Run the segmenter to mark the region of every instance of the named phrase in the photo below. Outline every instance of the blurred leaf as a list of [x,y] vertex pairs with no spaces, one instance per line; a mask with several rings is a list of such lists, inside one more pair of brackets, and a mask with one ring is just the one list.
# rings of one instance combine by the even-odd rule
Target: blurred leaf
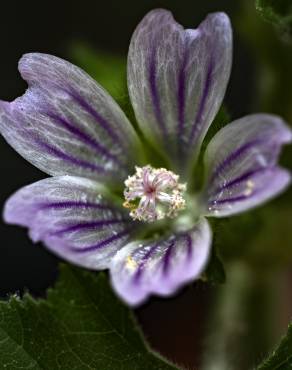
[[218,249],[225,259],[240,259],[246,257],[250,252],[252,242],[263,229],[264,225],[262,214],[255,210],[228,218],[213,220],[213,227],[215,235],[215,242]]
[[[253,108],[256,111],[271,112],[283,116],[288,122],[292,123],[292,91],[291,87],[292,81],[292,47],[291,43],[283,43],[272,25],[267,22],[260,21],[259,12],[255,11],[254,2],[243,0],[241,2],[241,8],[237,16],[237,29],[245,41],[245,46],[249,47],[253,57],[256,58],[254,77],[257,79],[251,89]],[[281,0],[277,0],[280,4]]]
[[81,43],[74,43],[70,49],[70,53],[76,64],[83,69],[101,85],[109,92],[109,94],[117,100],[123,99],[127,95],[126,74],[126,57],[112,54],[101,51],[97,51],[85,44]]
[[212,220],[213,226],[215,233],[214,237],[217,249],[226,261],[233,260],[245,260],[258,268],[256,269],[271,271],[272,269],[276,270],[280,267],[285,268],[292,263],[291,225],[292,209],[288,202],[286,206],[283,202],[287,202],[287,194],[284,195],[266,205],[240,215],[220,220]]
[[279,345],[275,350],[270,356],[270,357],[263,362],[256,370],[285,370],[292,369],[292,324],[290,324],[288,328],[287,336],[283,337]]
[[217,132],[227,124],[230,123],[230,117],[224,105],[222,105],[220,109],[210,127],[203,141],[200,152],[199,158],[195,166],[194,171],[195,176],[196,180],[194,183],[194,189],[189,189],[197,191],[200,190],[203,184],[204,178],[204,163],[203,163],[205,151],[209,143]]
[[278,27],[284,36],[292,36],[292,4],[291,0],[256,0],[256,9],[264,19],[272,23]]
[[219,130],[231,122],[231,118],[225,106],[223,104],[220,109],[210,127],[206,135],[202,144],[202,148],[201,152],[204,152],[208,144]]
[[[292,91],[291,87],[292,81],[292,44],[282,42],[271,23],[260,21],[259,12],[263,16],[265,11],[267,16],[268,6],[270,11],[282,17],[290,9],[292,16],[292,1],[274,0],[260,0],[256,2],[258,13],[255,9],[254,3],[242,0],[240,11],[237,18],[237,27],[250,49],[255,60],[256,70],[254,76],[256,80],[254,86],[250,89],[253,93],[254,110],[270,112],[280,115],[291,124],[292,120]],[[223,249],[224,258],[227,244],[227,254],[235,257],[235,251],[239,252],[238,256],[248,258],[260,268],[273,269],[291,264],[292,258],[292,248],[290,227],[292,214],[291,202],[292,198],[292,189],[290,188],[283,195],[264,206],[246,214],[234,218],[230,219],[230,223],[236,232],[240,232],[244,239],[239,243],[234,236],[234,244],[233,249],[231,244],[232,234],[226,243],[225,232],[223,232],[224,239],[220,245]],[[286,146],[279,161],[283,166],[292,169],[292,146]],[[248,234],[253,237],[248,239]],[[239,226],[242,219],[242,227]]]
[[[249,258],[255,263],[263,268],[272,269],[272,268],[276,269],[279,267],[286,267],[291,266],[292,260],[291,226],[292,213],[292,209],[287,200],[287,194],[284,194],[281,198],[264,207],[264,208],[257,213],[262,215],[262,226],[256,233],[249,247]],[[282,201],[285,201],[287,204],[283,206]]]
[[216,247],[215,249],[213,246],[212,250],[212,254],[210,260],[204,273],[202,277],[202,280],[212,284],[221,284],[225,283],[226,279],[225,271],[222,262],[217,253]]
[[46,369],[79,370],[92,369],[107,370],[134,369],[138,370],[153,369],[157,370],[175,369],[175,367],[167,363],[147,348],[135,326],[131,311],[120,302],[113,294],[104,274],[94,275],[76,268],[62,266],[60,278],[54,289],[49,290],[47,300],[35,301],[31,296],[27,295],[21,300],[14,296],[7,302],[0,302],[0,360],[1,368],[6,370],[23,369]]
[[98,51],[83,43],[74,43],[71,47],[69,52],[71,55],[75,63],[84,70],[100,84],[104,87],[111,96],[115,99],[129,119],[132,124],[138,132],[140,132],[130,100],[127,87],[126,72],[126,64],[127,60],[126,56],[116,55],[102,51]]

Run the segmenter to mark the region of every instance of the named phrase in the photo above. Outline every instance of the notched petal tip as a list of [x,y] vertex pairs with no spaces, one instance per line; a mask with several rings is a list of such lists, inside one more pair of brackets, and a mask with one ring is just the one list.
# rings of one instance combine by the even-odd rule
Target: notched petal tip
[[168,156],[174,166],[182,173],[186,172],[191,160],[197,157],[201,143],[222,102],[230,73],[232,56],[232,31],[228,16],[223,13],[210,14],[196,29],[185,29],[175,20],[170,12],[159,9],[148,13],[135,30],[130,44],[128,58],[128,82],[129,92],[137,120],[144,134]]
[[206,18],[206,19],[211,18],[213,20],[215,20],[221,23],[224,23],[231,28],[231,21],[227,13],[223,12],[212,12],[214,13],[209,13]]
[[171,16],[173,19],[173,15],[171,11],[163,8],[156,8],[151,10],[145,15],[140,23],[144,21],[146,19],[152,16],[160,15],[164,15]]
[[4,103],[0,112],[0,131],[8,143],[26,159],[45,172],[51,175],[69,175],[82,176],[117,185],[125,178],[129,170],[135,164],[131,153],[136,152],[140,145],[138,138],[125,115],[111,97],[86,73],[79,68],[60,58],[46,54],[38,53],[30,53],[24,55],[19,62],[19,70],[22,76],[28,83],[29,87],[23,95],[10,103]]
[[[26,77],[25,72],[26,72],[28,68],[27,68],[35,58],[39,58],[38,57],[43,55],[45,56],[49,56],[48,54],[36,52],[32,52],[30,53],[26,53],[22,55],[18,62],[18,69],[20,73],[24,80],[26,80]],[[51,57],[53,57],[52,55]]]

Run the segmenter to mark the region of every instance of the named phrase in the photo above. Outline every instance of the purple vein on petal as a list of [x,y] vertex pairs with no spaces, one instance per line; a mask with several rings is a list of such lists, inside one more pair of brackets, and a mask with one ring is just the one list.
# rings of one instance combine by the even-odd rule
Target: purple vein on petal
[[69,232],[80,231],[91,229],[95,230],[101,229],[107,226],[115,224],[121,224],[131,221],[128,219],[110,219],[108,220],[104,220],[85,222],[81,222],[76,224],[72,224],[65,227],[59,230],[52,232],[50,235],[58,236]]
[[209,63],[207,68],[207,72],[204,84],[202,95],[199,104],[197,113],[193,124],[192,127],[190,135],[189,144],[192,143],[193,140],[195,136],[196,132],[200,130],[201,125],[203,117],[203,113],[206,106],[207,98],[210,92],[211,87],[213,79],[212,74],[213,76],[214,64],[213,54],[212,56],[211,54]]
[[100,204],[91,202],[75,201],[63,201],[61,202],[55,202],[41,203],[38,205],[40,209],[50,209],[48,208],[56,209],[77,208],[91,208],[112,210],[116,208],[104,204]]
[[210,200],[208,203],[211,205],[215,205],[229,203],[243,201],[250,198],[256,194],[257,192],[254,191],[254,192],[248,195],[241,195],[234,197],[226,198],[215,200]]
[[164,122],[161,109],[159,92],[157,86],[157,81],[156,60],[156,46],[154,45],[151,51],[149,69],[149,82],[151,95],[152,105],[153,103],[154,113],[155,115],[160,129],[164,138],[166,137],[166,131],[165,122]]
[[267,167],[263,168],[264,167],[262,167],[252,170],[249,171],[221,185],[214,191],[214,195],[218,194],[220,192],[225,189],[227,189],[231,187],[236,186],[245,181],[258,174],[259,174],[268,169]]
[[81,95],[74,91],[63,90],[68,94],[68,95],[72,97],[86,112],[90,114],[101,127],[105,130],[115,143],[119,143],[124,148],[124,144],[121,139],[114,130],[111,126],[110,123],[95,110]]
[[178,139],[180,139],[183,133],[185,122],[185,104],[186,82],[186,67],[188,59],[189,54],[188,52],[188,48],[186,45],[187,41],[185,41],[185,45],[182,63],[179,73],[178,78],[178,89],[177,93],[178,105]]
[[137,270],[133,276],[133,281],[136,285],[138,283],[142,276],[143,272],[143,270],[148,259],[149,258],[151,257],[160,244],[160,242],[158,242],[151,246],[150,247],[150,248],[146,254],[143,257],[141,261]]
[[81,159],[76,158],[76,157],[69,155],[62,151],[49,144],[46,143],[39,139],[35,139],[35,142],[43,149],[44,149],[50,154],[62,160],[70,163],[76,166],[89,169],[89,170],[97,172],[105,172],[105,168],[102,167]]
[[186,241],[187,245],[187,254],[186,256],[188,260],[190,260],[192,253],[192,239],[190,235],[189,234],[185,234]]
[[97,250],[108,246],[113,242],[117,241],[117,240],[122,238],[130,234],[133,230],[133,228],[132,227],[124,230],[108,238],[104,239],[93,245],[88,246],[80,249],[74,248],[71,247],[70,250],[77,253],[92,252]]
[[170,263],[172,252],[175,242],[175,240],[174,240],[168,245],[167,250],[164,256],[163,261],[163,268],[162,266],[163,275],[167,275],[167,274],[169,270]]
[[108,149],[91,137],[86,133],[78,128],[78,127],[71,122],[70,122],[58,115],[50,112],[43,113],[51,118],[55,123],[59,124],[76,137],[84,144],[89,146],[95,150],[96,152],[101,154],[115,162],[121,166],[124,166],[124,164],[120,162],[118,158],[109,152]]
[[234,151],[230,153],[224,161],[220,164],[217,167],[213,173],[210,180],[211,184],[221,172],[227,167],[231,165],[234,161],[257,145],[258,145],[264,142],[260,139],[256,139],[242,145]]

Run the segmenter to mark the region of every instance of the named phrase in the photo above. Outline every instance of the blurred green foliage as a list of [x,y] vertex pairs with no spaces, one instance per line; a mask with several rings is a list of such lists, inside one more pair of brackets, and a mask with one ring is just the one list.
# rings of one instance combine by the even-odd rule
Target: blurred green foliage
[[72,44],[69,51],[75,63],[83,69],[101,85],[105,88],[114,99],[120,100],[127,95],[126,74],[126,58],[119,55],[114,55],[100,51],[95,50],[85,43],[80,42]]
[[292,45],[288,43],[283,42],[272,25],[259,18],[251,1],[242,1],[241,6],[236,19],[236,29],[245,42],[245,46],[250,52],[254,60],[255,74],[256,80],[254,84],[255,88],[251,93],[253,94],[252,98],[255,109],[278,114],[292,124],[292,67]]
[[292,38],[292,4],[291,0],[256,0],[256,9],[264,19],[276,25],[284,38],[292,42],[291,36]]
[[223,104],[220,109],[210,127],[202,143],[202,144],[198,160],[196,164],[193,172],[193,176],[195,180],[193,184],[194,188],[189,190],[199,191],[203,185],[204,179],[204,154],[207,147],[209,143],[217,132],[227,124],[231,122],[230,120],[230,116],[227,111]]
[[212,254],[206,269],[203,274],[201,278],[201,280],[205,281],[209,283],[217,285],[217,284],[221,284],[225,283],[226,279],[226,276],[223,264],[218,251],[217,248],[213,247],[212,250]]

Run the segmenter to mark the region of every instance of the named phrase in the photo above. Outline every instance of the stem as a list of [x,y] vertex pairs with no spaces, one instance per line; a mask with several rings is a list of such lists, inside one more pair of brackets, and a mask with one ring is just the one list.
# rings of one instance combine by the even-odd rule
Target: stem
[[239,370],[252,368],[274,344],[275,306],[277,300],[273,299],[274,285],[273,276],[267,272],[261,273],[254,271],[250,267],[243,263],[239,262],[234,262],[229,266],[228,275],[228,283],[219,289],[216,293],[215,301],[212,307],[209,331],[210,335],[207,338],[205,344],[205,352],[203,359],[202,370]]

